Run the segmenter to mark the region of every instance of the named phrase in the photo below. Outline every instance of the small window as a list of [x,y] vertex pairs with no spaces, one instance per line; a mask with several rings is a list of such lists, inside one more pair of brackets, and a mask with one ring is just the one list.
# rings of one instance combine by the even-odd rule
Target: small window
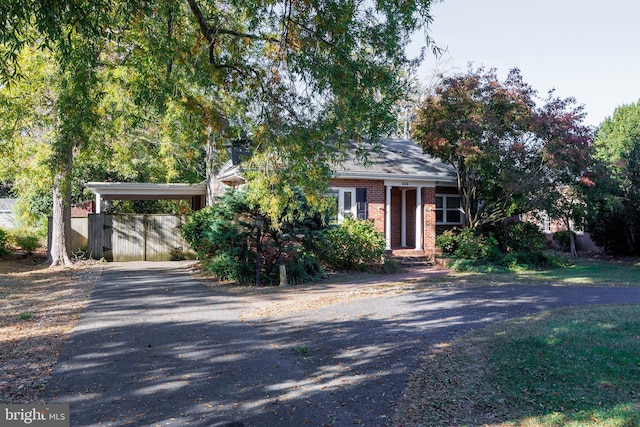
[[332,188],[331,193],[336,196],[335,213],[334,218],[340,223],[347,217],[357,217],[356,189],[354,188]]
[[440,195],[436,197],[436,224],[445,224],[458,225],[463,223],[464,216],[461,207],[461,203],[460,196],[454,195]]
[[360,219],[367,219],[368,217],[367,189],[365,188],[356,188],[357,218]]

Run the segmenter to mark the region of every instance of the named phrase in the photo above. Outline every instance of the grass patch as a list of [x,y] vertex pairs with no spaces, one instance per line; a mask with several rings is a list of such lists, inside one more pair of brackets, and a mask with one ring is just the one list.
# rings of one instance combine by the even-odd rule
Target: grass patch
[[310,350],[308,346],[304,345],[299,345],[294,348],[294,353],[301,356],[309,356],[310,354]]
[[500,323],[485,328],[434,352],[410,382],[400,407],[395,425],[472,426],[482,425],[493,426],[640,426],[640,306],[598,306],[573,309],[565,309]]
[[562,268],[539,271],[532,271],[520,272],[519,276],[525,278],[529,278],[568,284],[579,284],[602,285],[613,284],[621,286],[636,286],[640,285],[640,266],[638,263],[620,262],[608,262],[583,259],[577,259],[572,262],[572,265]]
[[531,285],[559,285],[600,286],[640,286],[640,263],[624,261],[605,261],[582,258],[568,259],[566,267],[534,270],[510,270],[497,268],[474,271],[459,272],[453,271],[444,276],[428,277],[421,281],[424,285],[432,285],[445,284],[449,286],[457,286],[470,285],[474,286]]
[[20,313],[19,316],[20,320],[30,320],[34,318],[36,316],[32,313],[28,312],[22,312],[24,313]]

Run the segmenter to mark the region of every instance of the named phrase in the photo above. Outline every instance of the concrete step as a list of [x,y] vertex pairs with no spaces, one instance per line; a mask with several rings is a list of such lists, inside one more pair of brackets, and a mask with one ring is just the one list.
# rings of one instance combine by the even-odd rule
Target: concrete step
[[428,260],[424,251],[417,251],[414,249],[395,249],[390,251],[389,258],[395,260],[399,265],[407,267],[415,267],[430,266],[434,265],[432,260]]

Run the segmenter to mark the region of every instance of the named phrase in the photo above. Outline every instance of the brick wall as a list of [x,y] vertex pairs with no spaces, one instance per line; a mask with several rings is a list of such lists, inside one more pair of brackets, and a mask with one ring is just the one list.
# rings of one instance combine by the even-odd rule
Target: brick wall
[[432,187],[422,189],[424,228],[423,234],[424,238],[424,247],[425,253],[432,256],[435,255],[436,247],[435,248],[436,226],[435,203],[436,188]]
[[[386,190],[383,181],[348,179],[334,179],[329,183],[332,188],[367,188],[368,217],[373,220],[377,229],[384,234],[385,230],[385,204]],[[435,251],[436,219],[435,214],[435,202],[436,188],[423,187],[422,191],[423,213],[423,248],[427,254],[433,255]],[[392,234],[391,239],[392,247],[397,248],[401,247],[402,187],[393,187],[391,193],[392,202],[391,225]],[[415,216],[416,194],[415,188],[408,188],[406,192],[407,234],[407,248],[415,248]]]
[[373,220],[377,230],[384,233],[385,229],[385,189],[383,181],[348,179],[332,179],[330,182],[330,187],[339,188],[367,188],[368,218]]

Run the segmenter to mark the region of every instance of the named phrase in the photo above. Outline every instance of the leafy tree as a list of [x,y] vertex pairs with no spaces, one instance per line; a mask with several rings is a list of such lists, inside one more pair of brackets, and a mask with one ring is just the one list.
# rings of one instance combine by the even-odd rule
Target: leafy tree
[[595,186],[598,179],[598,166],[593,155],[593,132],[591,128],[581,124],[585,116],[582,107],[572,107],[575,102],[572,98],[566,99],[553,98],[550,96],[546,103],[539,109],[536,132],[544,142],[542,149],[542,172],[540,186],[534,200],[534,206],[546,211],[551,220],[560,220],[569,232],[571,256],[577,257],[574,228],[584,226],[594,213],[599,199],[601,197],[600,186]]
[[42,3],[32,3],[9,0],[0,5],[0,16],[5,24],[0,30],[0,46],[2,62],[0,68],[0,76],[5,83],[11,84],[13,78],[20,75],[19,58],[23,48],[36,45],[50,50],[57,69],[57,75],[52,84],[57,95],[52,107],[54,120],[50,145],[49,167],[53,181],[52,240],[50,249],[51,265],[70,264],[67,247],[70,230],[70,198],[74,151],[78,150],[90,136],[95,120],[95,107],[99,94],[96,76],[96,70],[101,42],[105,40],[108,34],[106,23],[111,21],[112,17],[120,13],[109,0],[82,3],[61,1]]
[[[212,162],[227,138],[249,136],[257,154],[254,179],[270,192],[253,192],[253,198],[273,219],[281,217],[293,191],[287,180],[292,175],[299,178],[312,205],[319,206],[329,164],[351,139],[376,140],[394,129],[393,103],[402,95],[405,83],[398,71],[412,62],[403,50],[414,31],[425,28],[431,19],[429,12],[431,0],[359,2],[349,0],[248,2],[239,0],[225,2],[122,0],[102,0],[81,3],[67,0],[56,0],[40,3],[7,0],[0,5],[0,17],[6,25],[0,28],[0,76],[7,83],[21,75],[18,58],[24,47],[38,45],[52,50],[60,74],[55,87],[58,91],[50,167],[54,184],[53,263],[67,263],[64,246],[74,155],[82,155],[82,151],[101,152],[91,144],[101,132],[101,102],[108,93],[101,70],[124,68],[123,87],[143,113],[135,120],[135,114],[119,124],[116,114],[113,130],[120,126],[157,146],[160,160],[167,170],[184,171],[179,164],[185,152],[194,157],[202,154],[205,143]],[[119,137],[107,133],[106,148]],[[170,179],[180,176],[179,172],[166,175]],[[286,202],[273,203],[273,197]]]
[[607,182],[610,197],[600,205],[598,216],[592,224],[593,228],[592,236],[597,243],[603,245],[609,253],[640,253],[640,174],[640,102],[619,107],[599,127],[594,144],[596,158],[603,163],[606,168],[606,176],[610,178]]
[[339,159],[340,153],[351,140],[375,140],[395,130],[394,104],[403,94],[406,82],[400,71],[412,62],[406,57],[404,47],[415,30],[425,27],[431,19],[429,12],[430,1],[422,0],[398,3],[394,1],[362,2],[349,1],[307,2],[298,1],[256,2],[229,2],[224,10],[216,4],[188,0],[189,7],[200,28],[200,43],[207,46],[208,60],[215,72],[216,91],[236,101],[232,108],[218,108],[228,120],[229,131],[248,136],[253,142],[256,155],[246,173],[253,183],[249,196],[273,219],[281,217],[294,191],[290,181],[291,176],[296,176],[296,185],[302,186],[310,204],[316,207],[320,205],[329,174],[328,164]]
[[586,174],[587,162],[580,158],[591,141],[589,128],[581,124],[583,117],[580,107],[574,107],[575,100],[549,98],[542,107],[536,107],[537,93],[522,78],[518,69],[512,69],[503,83],[497,77],[495,70],[469,70],[466,74],[445,78],[419,109],[417,121],[414,126],[413,135],[427,153],[438,157],[455,168],[467,225],[476,228],[499,222],[515,214],[528,211],[535,207],[546,207],[539,195],[563,185],[569,185]]
[[532,135],[534,112],[534,91],[523,82],[517,69],[512,70],[503,84],[498,80],[495,70],[480,69],[463,75],[445,78],[419,109],[417,121],[414,125],[413,135],[427,153],[438,157],[455,168],[465,216],[468,225],[472,228],[501,221],[516,211],[522,195],[530,192],[533,185],[526,172],[537,166],[539,142]]

